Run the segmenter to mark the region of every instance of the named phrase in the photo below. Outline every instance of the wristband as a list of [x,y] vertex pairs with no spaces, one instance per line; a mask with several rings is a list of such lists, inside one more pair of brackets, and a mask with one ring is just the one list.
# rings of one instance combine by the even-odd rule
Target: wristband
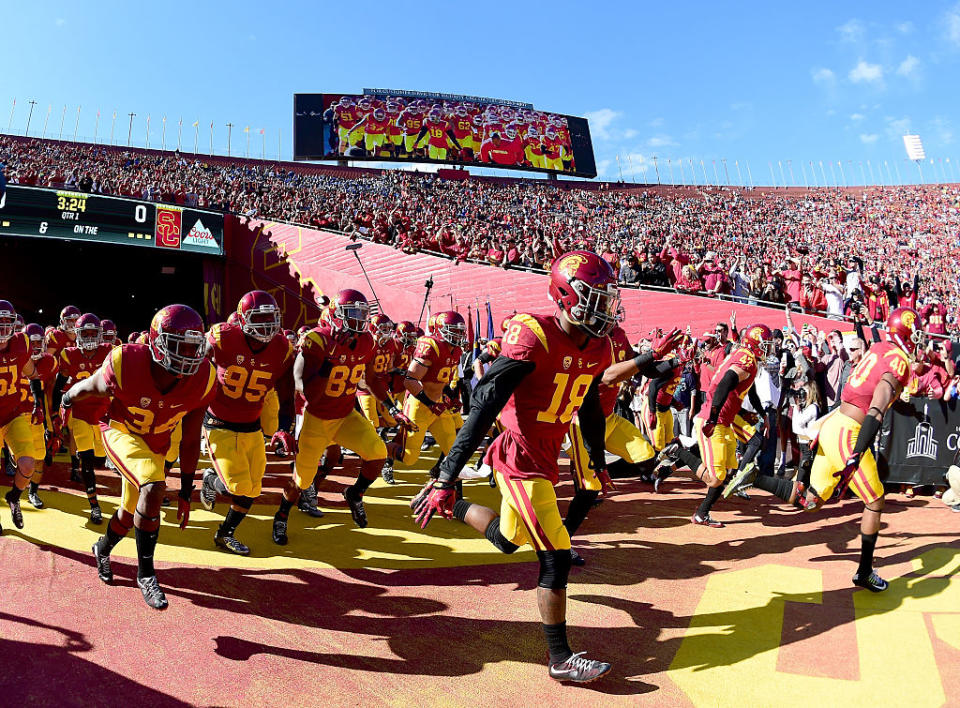
[[435,405],[436,402],[431,399],[422,390],[414,396],[418,401],[429,407]]

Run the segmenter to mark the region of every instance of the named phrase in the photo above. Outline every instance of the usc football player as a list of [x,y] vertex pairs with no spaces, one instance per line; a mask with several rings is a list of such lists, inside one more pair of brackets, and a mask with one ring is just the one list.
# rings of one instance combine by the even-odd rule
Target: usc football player
[[[400,345],[395,337],[396,326],[385,314],[378,314],[370,317],[369,328],[370,334],[375,338],[376,350],[373,366],[373,373],[382,380],[385,387],[392,393],[390,373],[394,369],[396,360],[400,352]],[[384,427],[392,427],[396,425],[396,421],[390,416],[376,398],[370,392],[364,384],[358,391],[358,399],[361,411],[374,427],[380,428],[382,423]]]
[[99,578],[109,585],[113,580],[109,553],[134,527],[138,560],[137,584],[146,603],[154,609],[166,609],[168,603],[156,577],[153,559],[159,533],[161,504],[166,487],[165,458],[171,443],[171,433],[181,422],[180,463],[181,482],[177,516],[182,530],[189,523],[190,505],[194,476],[199,455],[204,412],[216,393],[217,371],[205,357],[203,321],[199,314],[186,305],[170,305],[157,312],[150,325],[147,344],[126,344],[113,350],[101,368],[91,376],[80,381],[64,394],[61,405],[64,422],[68,422],[71,408],[90,398],[109,398],[108,424],[103,439],[106,454],[122,476],[122,499],[103,536],[92,546]]
[[[537,595],[540,616],[549,651],[549,675],[555,679],[587,683],[609,672],[610,664],[571,651],[566,638],[566,587],[571,564],[570,539],[561,517],[554,488],[559,479],[558,455],[573,416],[579,412],[582,433],[595,473],[602,484],[609,485],[604,456],[604,423],[599,394],[600,377],[611,362],[611,346],[607,336],[617,322],[620,299],[615,275],[609,264],[593,252],[573,251],[559,257],[551,268],[549,294],[558,307],[557,315],[516,314],[511,321],[501,353],[474,391],[471,413],[440,469],[440,479],[429,482],[411,503],[421,527],[425,527],[435,513],[464,522],[481,533],[500,551],[510,554],[526,543],[535,549],[540,565]],[[455,481],[499,413],[503,433],[490,445],[487,455],[502,494],[500,513],[455,497]]]
[[0,300],[0,445],[6,444],[16,462],[16,471],[12,487],[5,496],[14,525],[19,529],[25,527],[20,502],[23,491],[28,485],[34,473],[36,455],[33,431],[29,420],[20,415],[21,391],[19,384],[21,378],[33,379],[37,376],[29,336],[23,332],[17,333],[17,313],[10,301]]
[[53,385],[58,369],[57,361],[54,357],[44,351],[44,335],[43,328],[35,322],[25,325],[24,334],[29,338],[35,374],[33,379],[20,375],[20,416],[29,422],[32,435],[35,469],[28,487],[28,500],[34,508],[41,509],[45,506],[38,493],[43,474],[52,465],[52,457],[47,451],[44,422],[44,391]]
[[283,430],[276,431],[285,450],[294,451],[291,369],[294,357],[293,345],[281,331],[281,313],[274,297],[265,291],[257,290],[246,293],[237,306],[238,324],[216,324],[207,335],[207,353],[214,364],[219,385],[204,418],[204,435],[214,468],[204,473],[200,494],[202,505],[212,511],[218,494],[230,497],[231,505],[214,538],[216,546],[235,554],[249,555],[249,548],[234,537],[236,529],[260,494],[262,480],[267,466],[261,418],[267,394],[283,382],[286,405]]
[[[105,457],[100,420],[106,413],[109,406],[108,401],[101,399],[91,399],[72,408],[69,428],[80,464],[80,474],[90,507],[90,521],[95,525],[102,523],[102,513],[97,496],[95,471],[96,459]],[[97,316],[91,313],[85,313],[78,318],[75,325],[76,343],[63,349],[60,354],[59,371],[54,388],[53,403],[55,409],[59,410],[64,390],[93,375],[101,366],[114,347],[101,341],[102,335],[101,322]],[[59,415],[54,420],[61,421]]]
[[380,378],[373,371],[376,348],[373,336],[368,331],[369,305],[365,296],[352,288],[338,291],[327,312],[328,316],[304,336],[294,366],[295,389],[303,394],[306,400],[293,477],[285,487],[273,525],[273,541],[281,546],[287,543],[287,522],[290,509],[298,502],[301,492],[313,483],[320,459],[331,443],[347,447],[361,458],[359,474],[354,484],[342,492],[354,522],[362,529],[368,524],[363,501],[364,493],[378,476],[386,457],[386,447],[372,424],[355,408],[358,386],[365,380],[372,395],[384,404],[391,416],[402,424],[409,423],[394,402]]

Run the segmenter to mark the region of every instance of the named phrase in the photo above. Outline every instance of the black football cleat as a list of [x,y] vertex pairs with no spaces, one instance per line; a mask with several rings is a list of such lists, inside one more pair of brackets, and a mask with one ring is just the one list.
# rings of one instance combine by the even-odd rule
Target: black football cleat
[[569,681],[579,683],[588,683],[598,679],[610,671],[612,664],[595,660],[589,659],[584,656],[585,652],[577,652],[564,661],[549,665],[549,674],[551,678],[560,681]]
[[723,523],[714,519],[708,514],[704,516],[700,516],[697,512],[691,518],[691,522],[694,524],[707,526],[711,528],[724,528],[725,526]]
[[872,592],[878,593],[887,589],[889,585],[887,581],[880,577],[875,571],[871,570],[869,574],[862,578],[860,573],[856,573],[853,577],[852,581],[854,585],[870,590]]
[[90,522],[94,525],[100,525],[103,521],[102,512],[101,508],[98,504],[92,506],[90,512]]
[[5,496],[5,500],[6,500],[10,509],[12,520],[17,529],[24,529],[24,521],[22,511],[20,504],[20,499],[14,496],[14,491],[12,488]]
[[298,510],[314,518],[321,518],[324,514],[318,507],[318,496],[315,488],[312,484],[305,489],[302,490],[297,503]]
[[208,511],[213,511],[215,504],[217,495],[217,491],[214,485],[214,481],[216,474],[212,469],[206,469],[203,474],[200,493],[199,495],[202,506]]
[[363,528],[367,527],[368,523],[362,496],[356,496],[352,493],[350,487],[343,491],[343,496],[348,505],[354,522],[359,528]]
[[98,543],[94,543],[92,548],[99,579],[106,584],[112,584],[114,577],[111,566],[109,555],[101,555]]
[[160,587],[156,576],[148,576],[147,578],[137,578],[137,584],[141,591],[145,602],[152,608],[159,610],[163,610],[168,607],[168,603],[164,593]]
[[231,535],[225,535],[217,534],[214,539],[217,546],[234,554],[244,556],[248,556],[251,549]]
[[272,537],[273,542],[278,545],[287,545],[288,541],[287,532],[287,521],[275,518],[273,522]]
[[575,550],[571,548],[570,550],[571,556],[571,565],[581,567],[586,565],[585,559]]

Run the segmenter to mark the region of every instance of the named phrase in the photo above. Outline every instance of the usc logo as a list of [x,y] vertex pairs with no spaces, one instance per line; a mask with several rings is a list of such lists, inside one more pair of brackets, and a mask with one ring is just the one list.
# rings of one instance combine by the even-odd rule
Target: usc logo
[[559,262],[557,268],[559,272],[568,278],[573,278],[580,267],[588,262],[587,258],[580,254],[573,254],[562,257]]
[[900,316],[902,323],[913,330],[916,320],[916,314],[912,311],[908,310],[904,312]]

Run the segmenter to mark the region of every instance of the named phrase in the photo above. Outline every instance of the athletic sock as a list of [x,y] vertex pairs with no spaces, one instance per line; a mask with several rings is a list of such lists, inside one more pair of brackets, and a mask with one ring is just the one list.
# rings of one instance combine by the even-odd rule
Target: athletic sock
[[224,519],[218,530],[218,535],[223,536],[233,536],[237,527],[246,515],[247,512],[237,511],[230,507]]
[[575,494],[568,507],[565,519],[563,523],[569,535],[573,536],[587,516],[594,502],[599,495],[599,491],[591,490],[579,490]]
[[5,496],[5,500],[9,503],[15,502],[20,500],[22,496],[23,490],[15,486],[13,486],[7,493]]
[[868,534],[861,533],[861,554],[857,572],[862,577],[869,575],[873,568],[873,559],[875,547],[878,539],[878,533]]
[[137,549],[138,561],[138,578],[140,579],[156,575],[153,560],[159,534],[158,530],[150,531],[145,531],[139,528],[135,528],[135,537]]
[[289,513],[295,502],[288,501],[285,497],[281,497],[279,508],[275,515],[275,518],[280,520],[287,521]]
[[567,641],[566,630],[566,622],[551,625],[543,624],[542,627],[547,641],[551,665],[564,661],[570,657],[573,653]]
[[465,522],[465,517],[468,511],[473,504],[463,499],[460,499],[455,502],[453,513],[454,518],[462,522]]
[[762,448],[763,438],[762,434],[756,432],[750,439],[747,444],[738,469],[743,469],[757,457]]
[[31,481],[29,485],[29,489],[30,493],[35,494],[37,493],[39,489],[39,485],[37,482]]
[[[107,527],[105,535],[98,540],[97,545],[99,553],[104,556],[109,556],[116,544],[125,537],[127,531],[118,520],[115,514],[110,520]],[[124,529],[122,533],[115,528],[115,526]]]
[[372,479],[368,479],[362,475],[357,477],[354,483],[348,490],[354,498],[362,497],[366,491],[372,484],[374,480]]
[[95,466],[94,452],[91,450],[80,452],[79,454],[81,465],[81,475],[85,489],[86,494],[91,507],[98,505],[96,486]]
[[701,503],[697,510],[697,515],[701,518],[707,517],[713,505],[721,495],[722,491],[722,486],[718,486],[716,487],[710,487],[707,492],[704,499]]
[[794,482],[785,478],[766,475],[759,475],[754,482],[753,486],[769,493],[781,499],[786,502],[789,502],[794,490]]

